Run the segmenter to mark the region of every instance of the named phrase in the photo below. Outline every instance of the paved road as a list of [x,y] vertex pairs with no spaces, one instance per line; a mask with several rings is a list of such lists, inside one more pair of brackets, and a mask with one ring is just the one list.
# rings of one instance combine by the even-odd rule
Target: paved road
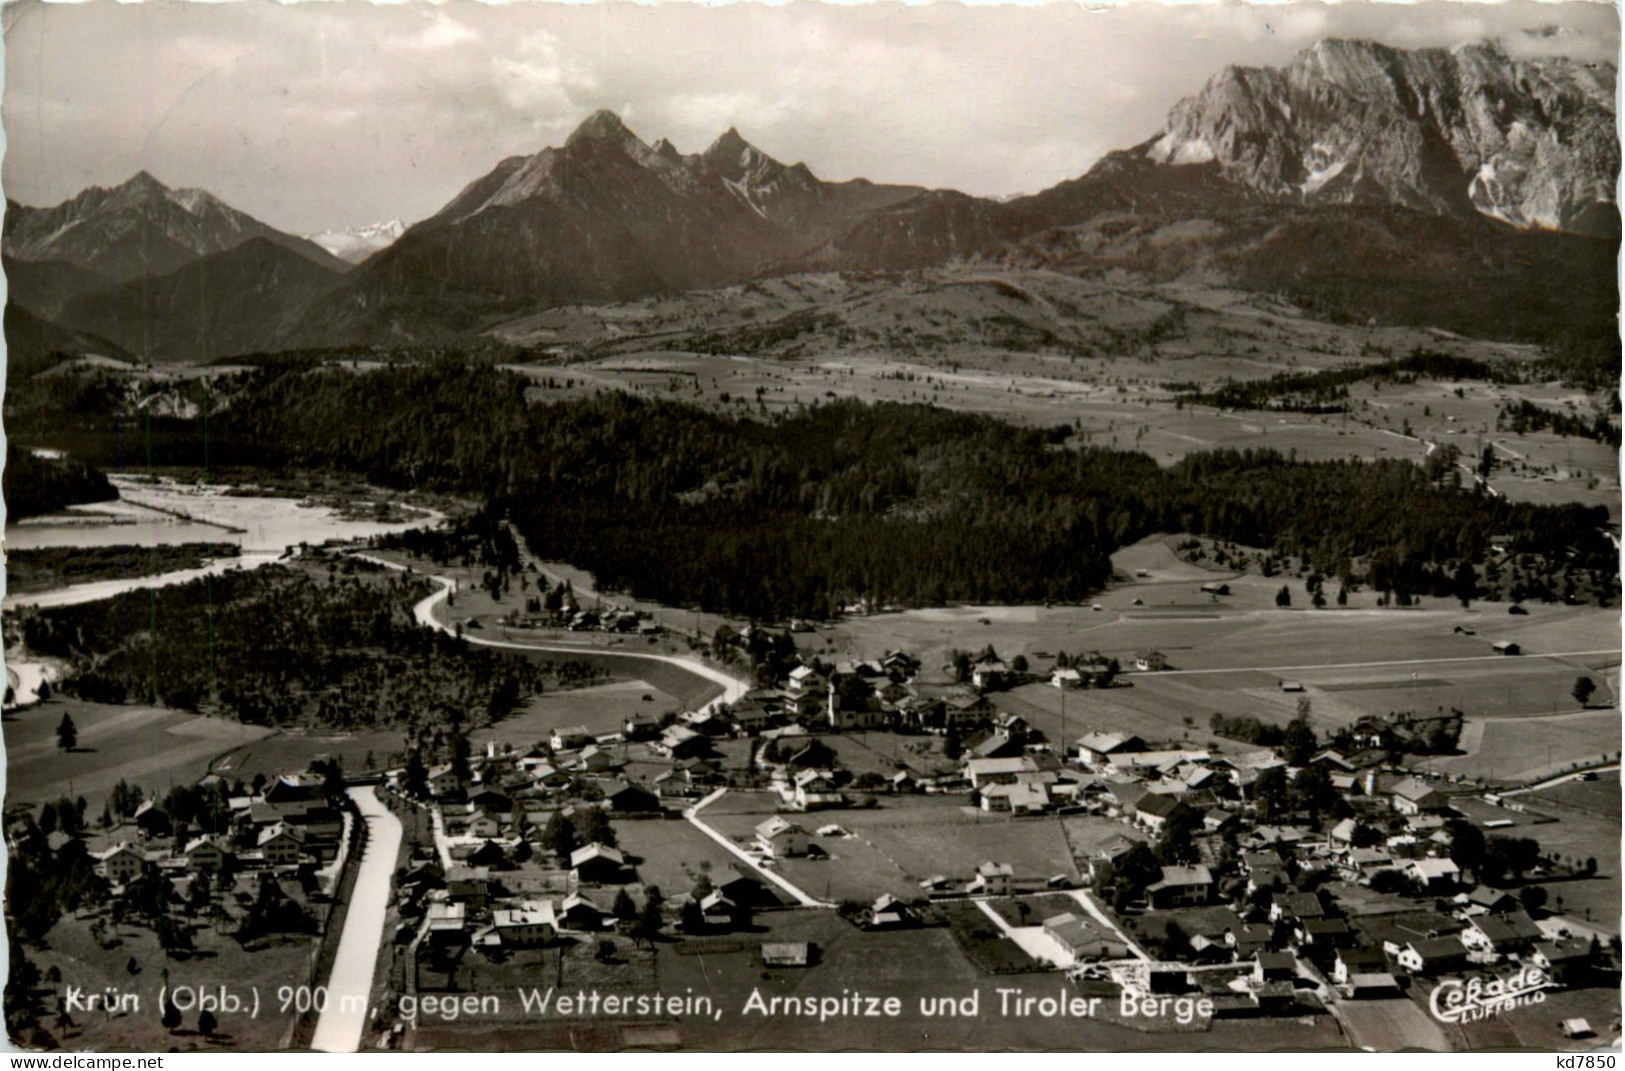
[[743,850],[729,838],[705,823],[698,816],[699,811],[726,793],[726,787],[716,790],[683,812],[685,819],[697,829],[741,860],[754,872],[778,887],[794,898],[801,906],[831,908],[836,904],[818,900],[773,870],[761,866],[751,854]]
[[1417,1003],[1409,999],[1396,999],[1360,1001],[1335,1000],[1328,1007],[1342,1024],[1351,1041],[1366,1051],[1390,1052],[1405,1049],[1444,1052],[1453,1049],[1450,1037],[1439,1022],[1435,1020]]
[[[464,632],[462,638],[469,643],[487,647],[558,654],[574,654],[589,653],[599,657],[632,659],[664,662],[711,681],[722,688],[722,693],[703,707],[702,711],[724,704],[732,704],[742,699],[749,689],[746,683],[697,659],[641,652],[623,652],[585,645],[577,646],[551,645],[489,639]],[[435,617],[435,610],[449,595],[454,585],[450,579],[442,576],[430,576],[440,589],[416,604],[413,609],[414,619],[420,624],[450,634],[455,634],[455,630]],[[407,571],[402,565],[365,554],[357,554],[358,558],[399,571]]]
[[[1230,667],[1201,669],[1179,669],[1135,673],[1131,676],[1159,677],[1189,675],[1227,674],[1259,672],[1281,672],[1435,665],[1450,663],[1493,662],[1509,662],[1509,656],[1492,655],[1384,661],[1306,664],[1279,666]],[[1540,659],[1558,659],[1619,654],[1615,649],[1542,653],[1527,653],[1512,657],[1524,661]]]
[[1523,787],[1502,792],[1502,796],[1513,796],[1538,791],[1580,779],[1589,774],[1599,774],[1620,771],[1621,765],[1617,763],[1593,767],[1546,779]]
[[333,968],[326,984],[326,1005],[319,1017],[311,1048],[325,1052],[357,1052],[369,1014],[370,997],[375,967],[384,935],[384,924],[394,869],[403,833],[401,822],[377,799],[372,786],[357,786],[348,790],[365,822],[368,834]]

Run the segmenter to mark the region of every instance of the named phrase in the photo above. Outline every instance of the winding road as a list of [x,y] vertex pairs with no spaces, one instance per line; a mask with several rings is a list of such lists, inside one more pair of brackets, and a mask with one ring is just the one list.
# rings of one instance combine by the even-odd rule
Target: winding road
[[[596,657],[646,662],[655,661],[668,664],[718,685],[723,692],[702,707],[703,712],[722,704],[731,704],[741,700],[749,689],[746,683],[697,659],[641,652],[636,653],[615,651],[597,647],[537,644],[484,638],[464,632],[461,638],[469,643],[494,648],[557,654],[591,654]],[[450,578],[430,574],[430,578],[439,586],[439,590],[415,604],[412,614],[417,623],[455,636],[455,629],[437,617],[435,611],[448,597],[456,584]],[[353,557],[402,572],[410,571],[403,565],[367,554],[357,554]]]

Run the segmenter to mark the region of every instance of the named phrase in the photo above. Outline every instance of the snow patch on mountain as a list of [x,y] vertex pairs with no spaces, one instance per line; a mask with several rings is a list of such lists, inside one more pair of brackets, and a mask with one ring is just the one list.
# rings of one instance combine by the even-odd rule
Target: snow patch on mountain
[[341,259],[351,263],[358,263],[382,249],[394,243],[406,230],[406,226],[399,218],[383,222],[379,222],[348,228],[329,230],[304,236],[309,240]]

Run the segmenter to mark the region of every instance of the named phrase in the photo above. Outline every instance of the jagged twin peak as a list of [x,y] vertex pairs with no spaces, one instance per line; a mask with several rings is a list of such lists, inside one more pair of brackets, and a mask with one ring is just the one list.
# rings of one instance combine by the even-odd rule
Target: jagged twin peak
[[683,155],[664,137],[649,145],[632,132],[613,111],[601,110],[592,113],[569,135],[561,148],[548,148],[533,156],[503,162],[508,174],[487,198],[461,206],[464,218],[488,206],[510,205],[537,197],[568,197],[569,178],[580,165],[630,163],[657,174],[666,185],[681,193],[699,193],[718,182],[759,216],[770,216],[775,194],[816,192],[821,183],[804,164],[786,166],[751,145],[732,127],[702,153]]
[[1305,49],[1286,68],[1227,68],[1171,110],[1165,131],[1144,150],[1155,161],[1176,164],[1215,163],[1226,177],[1270,196],[1311,202],[1397,204],[1433,212],[1479,212],[1518,226],[1589,232],[1618,232],[1614,190],[1621,159],[1614,118],[1615,67],[1562,58],[1514,59],[1494,44],[1408,51],[1368,42],[1332,39]]

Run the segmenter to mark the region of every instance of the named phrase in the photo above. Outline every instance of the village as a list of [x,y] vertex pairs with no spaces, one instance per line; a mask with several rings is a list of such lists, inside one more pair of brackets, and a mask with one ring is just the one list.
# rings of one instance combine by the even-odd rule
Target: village
[[[1374,720],[1350,729],[1333,749],[1298,720],[1278,746],[1202,745],[1099,730],[1056,742],[998,704],[1002,689],[1035,680],[1069,695],[1084,723],[1091,691],[1119,685],[1124,669],[1087,655],[1039,670],[988,650],[931,672],[904,650],[832,666],[808,659],[734,703],[660,717],[633,710],[610,732],[563,725],[528,749],[491,747],[466,765],[390,771],[382,791],[396,810],[428,817],[397,883],[394,984],[406,993],[478,991],[524,976],[613,978],[631,989],[654,974],[661,947],[732,953],[759,969],[805,972],[810,992],[829,953],[816,940],[786,939],[776,921],[819,911],[864,934],[950,933],[962,957],[988,977],[1056,971],[1082,994],[1107,995],[1129,1023],[1136,1001],[1182,996],[1207,1024],[1233,1019],[1336,1023],[1357,1042],[1373,1030],[1366,1008],[1385,1009],[1377,1021],[1427,1031],[1431,992],[1470,979],[1536,987],[1569,1012],[1548,1024],[1571,1043],[1617,1027],[1618,938],[1610,918],[1563,909],[1565,884],[1596,876],[1598,863],[1548,852],[1535,826],[1559,820],[1464,777],[1433,776],[1395,747],[1395,727]],[[1151,652],[1126,674],[1156,672]],[[892,758],[875,743],[892,737]]]

